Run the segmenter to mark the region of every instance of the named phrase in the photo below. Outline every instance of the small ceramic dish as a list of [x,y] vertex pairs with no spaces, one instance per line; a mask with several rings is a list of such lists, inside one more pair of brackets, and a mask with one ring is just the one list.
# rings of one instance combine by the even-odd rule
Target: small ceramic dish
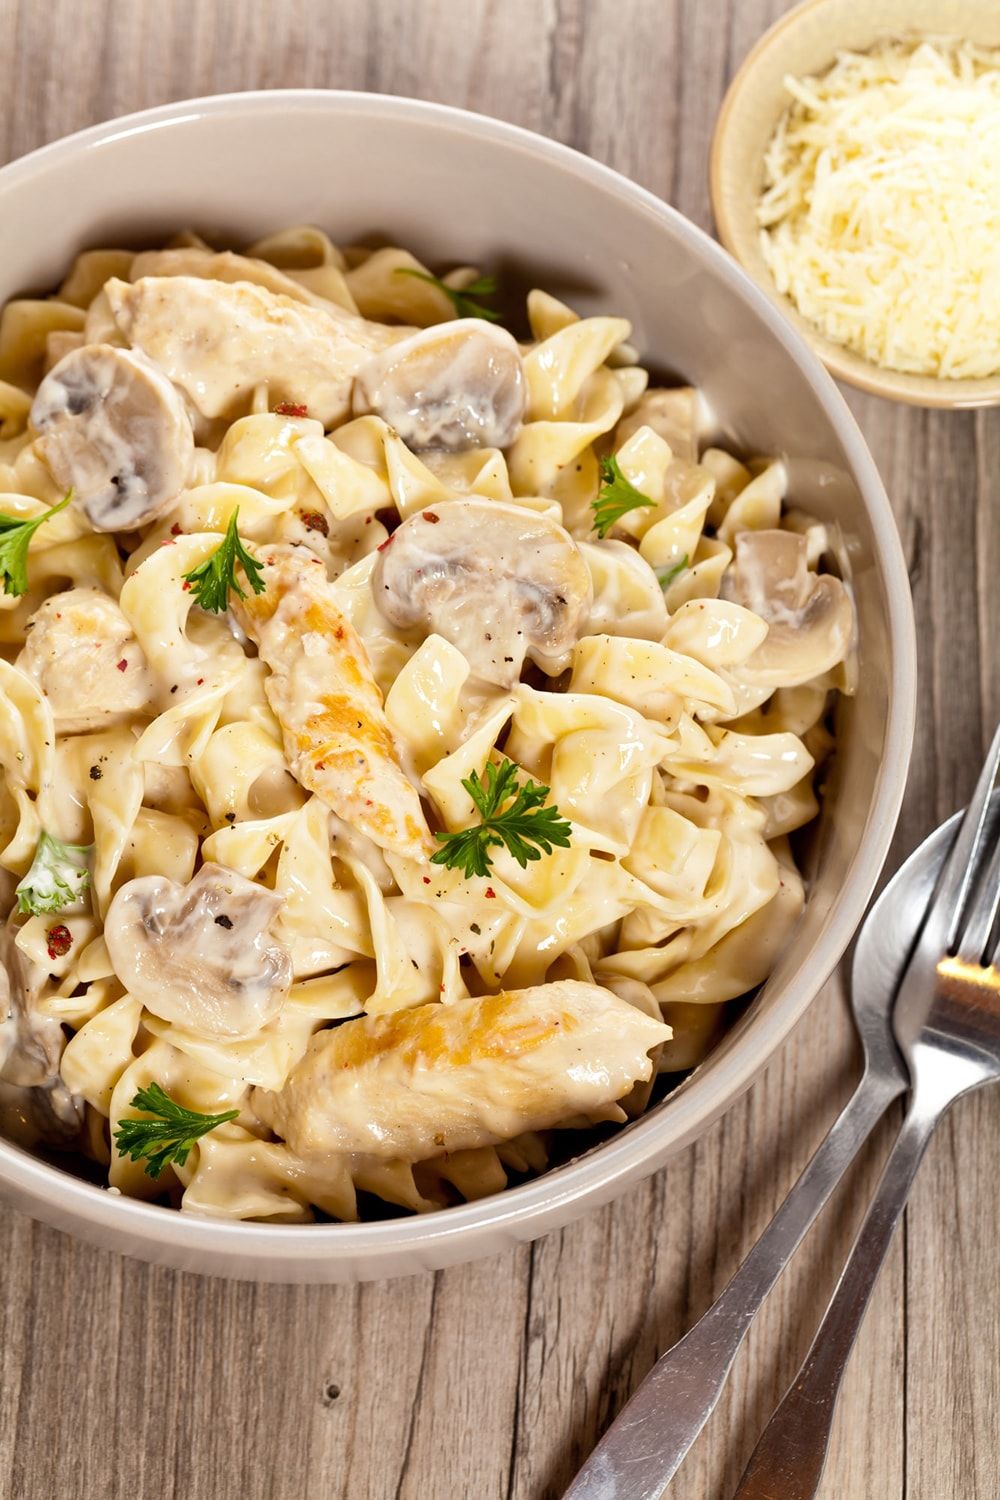
[[903,373],[880,366],[825,338],[776,288],[760,247],[756,210],[763,177],[764,156],[776,126],[791,100],[782,82],[788,75],[799,77],[825,72],[843,50],[866,51],[886,36],[956,36],[987,46],[1000,45],[1000,6],[980,0],[806,0],[778,21],[750,51],[731,83],[719,114],[712,145],[710,174],[713,211],[720,240],[756,282],[775,301],[835,377],[874,394],[917,405],[956,409],[1000,404],[1000,374],[982,379],[951,380]]

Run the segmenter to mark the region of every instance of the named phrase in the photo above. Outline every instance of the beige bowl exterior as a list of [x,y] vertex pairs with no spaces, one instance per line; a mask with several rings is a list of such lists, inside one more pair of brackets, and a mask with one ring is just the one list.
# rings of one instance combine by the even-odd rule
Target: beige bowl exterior
[[499,1196],[426,1215],[360,1225],[284,1225],[217,1222],[122,1198],[0,1142],[0,1190],[28,1213],[104,1246],[180,1268],[246,1279],[325,1282],[375,1278],[436,1268],[498,1251],[547,1231],[619,1193],[697,1137],[751,1083],[807,1007],[851,940],[886,854],[904,786],[913,729],[916,651],[907,575],[895,525],[876,470],[842,397],[813,355],[762,293],[711,239],[641,188],[575,152],[508,125],[445,107],[374,95],[297,91],[236,95],[182,103],[106,124],[51,146],[0,171],[0,299],[54,285],[75,250],[100,243],[154,243],[186,225],[240,243],[296,221],[321,223],[342,241],[388,233],[435,265],[474,261],[568,295],[583,311],[612,310],[633,320],[638,347],[704,387],[719,417],[723,436],[741,448],[787,455],[797,501],[840,525],[859,610],[862,686],[844,716],[835,776],[817,846],[816,875],[803,921],[759,997],[710,1058],[661,1106],[577,1160]]
[[915,405],[946,408],[970,408],[1000,404],[1000,375],[977,380],[946,380],[886,370],[824,337],[776,287],[761,249],[755,210],[762,186],[764,156],[776,126],[790,101],[782,80],[789,75],[800,77],[825,71],[841,50],[866,51],[885,36],[959,36],[983,45],[1000,45],[1000,5],[984,0],[807,0],[779,20],[750,51],[731,83],[718,117],[711,150],[710,185],[715,222],[722,242],[813,347],[833,375],[868,392]]

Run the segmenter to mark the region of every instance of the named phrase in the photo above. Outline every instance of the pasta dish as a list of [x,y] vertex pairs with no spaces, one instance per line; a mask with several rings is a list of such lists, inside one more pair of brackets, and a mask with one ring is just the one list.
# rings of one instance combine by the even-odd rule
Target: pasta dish
[[804,904],[789,837],[815,819],[836,694],[851,692],[855,615],[827,527],[795,506],[782,460],[741,460],[700,440],[706,422],[697,390],[651,386],[623,318],[579,315],[544,291],[531,292],[520,341],[500,321],[493,279],[465,266],[439,279],[404,249],[341,250],[315,228],[292,228],[235,255],[186,234],[162,251],[88,250],[53,296],[11,301],[0,318],[0,866],[3,899],[0,1094],[5,1134],[38,1150],[68,1152],[109,1189],[208,1216],[293,1222],[446,1206],[543,1171],[564,1132],[622,1123],[645,1109],[657,1078],[694,1068],[723,1032],[730,1003],[766,979]]

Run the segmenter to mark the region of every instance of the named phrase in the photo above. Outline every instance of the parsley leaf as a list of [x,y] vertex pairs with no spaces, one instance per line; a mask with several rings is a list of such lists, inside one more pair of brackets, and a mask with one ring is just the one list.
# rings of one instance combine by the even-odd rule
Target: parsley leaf
[[458,316],[465,318],[479,318],[493,322],[500,321],[500,313],[473,299],[494,296],[497,290],[497,279],[489,275],[481,275],[464,288],[458,289],[450,286],[441,279],[427,272],[409,267],[398,267],[395,273],[414,277],[436,287],[446,295],[452,303]]
[[190,585],[196,602],[206,611],[221,613],[228,608],[230,591],[235,592],[238,598],[245,599],[247,595],[236,579],[236,565],[241,564],[246,579],[255,595],[264,592],[266,586],[262,578],[263,566],[246,549],[237,532],[238,506],[233,512],[222,543],[216,551],[204,562],[183,577]]
[[541,852],[550,853],[555,846],[570,846],[571,824],[560,815],[558,808],[543,806],[550,789],[529,779],[519,786],[517,779],[519,768],[508,759],[499,768],[492,762],[487,763],[483,780],[475,770],[463,783],[481,816],[481,823],[450,834],[435,834],[444,847],[432,856],[431,863],[462,869],[467,878],[487,875],[491,866],[489,846],[504,845],[522,868],[541,858]]
[[31,866],[16,888],[18,912],[34,915],[56,912],[78,900],[89,888],[91,877],[87,862],[93,846],[66,843],[42,830],[40,835]]
[[592,502],[595,529],[602,540],[621,517],[636,508],[654,506],[657,502],[639,491],[631,484],[622,472],[615,454],[599,460],[602,483],[597,498]]
[[655,569],[656,575],[663,591],[666,592],[677,577],[689,567],[689,555],[685,553],[676,564],[668,568]]
[[30,520],[21,520],[6,514],[0,514],[0,572],[5,593],[16,596],[24,595],[28,589],[27,564],[29,544],[34,534],[43,523],[62,510],[70,503],[74,492],[71,487],[59,503]]
[[156,1118],[120,1118],[115,1134],[115,1143],[119,1154],[135,1161],[145,1159],[144,1171],[153,1179],[157,1179],[166,1165],[175,1163],[183,1165],[197,1140],[219,1125],[236,1118],[240,1110],[232,1110],[215,1115],[189,1110],[177,1103],[155,1082],[137,1092],[130,1102],[130,1107],[145,1111]]

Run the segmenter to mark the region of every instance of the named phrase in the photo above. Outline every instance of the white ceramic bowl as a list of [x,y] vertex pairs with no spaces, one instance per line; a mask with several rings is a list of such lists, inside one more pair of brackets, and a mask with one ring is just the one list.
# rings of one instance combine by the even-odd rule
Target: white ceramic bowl
[[154,243],[187,226],[237,244],[292,222],[315,221],[341,242],[386,234],[433,264],[471,261],[509,273],[517,268],[585,310],[613,311],[632,320],[643,357],[703,387],[730,441],[747,450],[788,455],[797,501],[844,528],[858,605],[861,643],[860,691],[844,713],[836,770],[817,844],[815,877],[805,915],[773,976],[742,1019],[705,1063],[659,1107],[582,1157],[501,1195],[427,1215],[359,1225],[279,1225],[215,1222],[122,1198],[0,1142],[0,1190],[24,1211],[103,1246],[185,1269],[258,1280],[338,1281],[404,1274],[470,1259],[538,1235],[615,1196],[698,1136],[758,1075],[833,969],[859,921],[887,851],[905,781],[913,724],[916,652],[906,570],[890,507],[863,440],[828,374],[762,291],[705,235],[644,190],[579,154],[515,127],[449,108],[376,95],[296,91],[240,94],[181,103],[117,120],[51,145],[0,171],[0,299],[53,286],[76,250],[105,243]]

